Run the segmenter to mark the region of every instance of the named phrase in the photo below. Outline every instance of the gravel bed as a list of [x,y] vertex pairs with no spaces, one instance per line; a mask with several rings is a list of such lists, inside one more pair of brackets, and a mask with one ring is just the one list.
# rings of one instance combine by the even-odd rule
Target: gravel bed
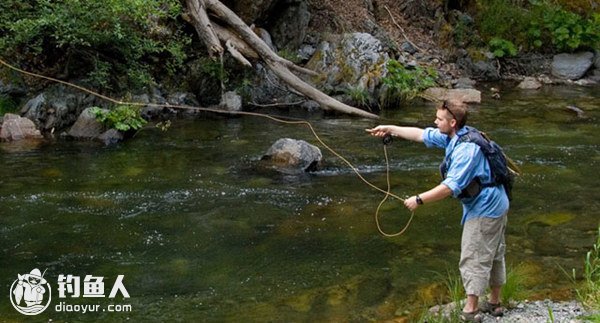
[[[591,322],[591,321],[580,318],[586,314],[588,314],[579,303],[575,301],[561,302],[555,302],[548,300],[543,301],[537,301],[525,302],[518,304],[514,309],[506,310],[503,317],[497,318],[487,314],[482,322],[528,323],[545,322]],[[552,313],[550,315],[550,308]],[[553,320],[551,318],[552,314]]]

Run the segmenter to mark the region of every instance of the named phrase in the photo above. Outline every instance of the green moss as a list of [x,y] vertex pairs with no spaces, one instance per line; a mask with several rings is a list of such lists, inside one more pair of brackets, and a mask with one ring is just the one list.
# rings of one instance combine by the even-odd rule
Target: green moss
[[524,218],[524,223],[527,225],[534,223],[541,223],[550,226],[554,226],[568,222],[569,222],[575,218],[575,215],[569,213],[557,212],[556,213],[546,214],[533,214],[529,215]]

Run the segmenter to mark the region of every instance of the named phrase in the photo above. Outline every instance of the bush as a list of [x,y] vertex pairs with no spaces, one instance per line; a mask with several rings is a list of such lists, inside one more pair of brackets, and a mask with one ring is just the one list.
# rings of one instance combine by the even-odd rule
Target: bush
[[491,39],[489,43],[489,47],[492,52],[494,56],[499,58],[507,56],[517,56],[518,51],[515,45],[510,41],[496,37]]
[[[175,75],[186,57],[184,47],[191,42],[183,33],[176,20],[181,11],[181,6],[178,0],[117,0],[95,1],[64,0],[60,1],[42,0],[23,1],[19,0],[1,0],[0,5],[0,50],[4,56],[31,69],[42,70],[46,73],[66,75],[65,77],[85,78],[87,82],[96,87],[106,89],[141,88],[155,82],[151,75],[166,74]],[[150,66],[156,66],[156,71]]]
[[588,20],[579,15],[572,12],[566,11],[559,7],[547,4],[538,4],[533,8],[534,16],[529,25],[527,33],[531,44],[538,49],[544,46],[552,48],[556,51],[574,51],[581,47],[596,48],[600,47],[600,14],[596,13],[592,15]]
[[527,40],[526,35],[527,25],[530,19],[528,11],[523,7],[505,0],[477,0],[478,10],[476,18],[476,22],[480,33],[485,42],[489,42],[493,38],[498,38],[510,41],[515,44],[522,44]]
[[97,107],[92,108],[91,112],[95,115],[96,119],[107,127],[116,129],[125,132],[131,130],[137,130],[147,123],[140,115],[140,109],[137,107],[126,105],[120,105],[115,108],[107,112]]
[[[481,35],[488,43],[492,51],[497,51],[499,47],[507,49],[507,43],[502,44],[497,41],[498,39],[512,43],[515,48],[522,48],[526,50],[537,50],[545,52],[570,52],[582,48],[600,48],[600,13],[594,13],[587,17],[579,15],[574,12],[566,10],[553,2],[540,0],[520,1],[492,0],[478,0],[477,24]],[[501,50],[506,55],[509,51]]]
[[407,69],[402,64],[395,60],[389,60],[387,64],[387,75],[381,80],[387,87],[387,92],[385,95],[385,102],[382,106],[388,105],[390,103],[405,100],[410,100],[416,97],[419,93],[428,88],[436,85],[437,72],[433,69],[427,69],[417,66],[413,69]]
[[351,86],[349,85],[345,92],[351,99],[355,105],[359,108],[369,108],[369,111],[372,103],[372,99],[370,94],[368,90],[358,85],[356,86]]

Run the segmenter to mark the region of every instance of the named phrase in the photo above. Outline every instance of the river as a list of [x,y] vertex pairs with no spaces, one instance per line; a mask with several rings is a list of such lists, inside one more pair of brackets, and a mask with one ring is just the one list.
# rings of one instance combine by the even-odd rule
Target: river
[[[365,185],[343,162],[322,147],[325,163],[320,171],[299,176],[285,175],[258,166],[260,158],[273,142],[285,136],[318,144],[306,127],[282,124],[256,117],[225,118],[206,116],[188,120],[176,120],[166,132],[148,125],[132,139],[112,147],[60,139],[40,144],[0,143],[0,276],[5,296],[18,275],[39,268],[52,289],[52,305],[35,319],[48,321],[185,321],[361,321],[389,319],[442,300],[444,277],[455,272],[459,258],[461,206],[457,200],[449,199],[420,207],[406,233],[393,239],[378,234],[374,218],[375,208],[384,195]],[[548,86],[538,91],[506,90],[497,101],[484,92],[483,104],[471,106],[470,124],[488,133],[524,171],[515,183],[507,233],[507,263],[524,275],[529,298],[570,298],[572,286],[567,274],[573,267],[580,276],[584,257],[596,238],[600,216],[600,191],[597,187],[600,153],[599,129],[600,103],[598,88]],[[377,125],[371,120],[343,117],[309,117],[322,139],[353,163],[368,180],[385,188],[385,163],[381,140],[367,135],[363,129]],[[444,152],[396,139],[388,149],[393,192],[403,197],[427,190],[440,182],[437,168]],[[421,103],[382,113],[386,123],[432,125],[435,111],[431,104]],[[380,219],[386,232],[398,231],[411,215],[397,200],[385,203]],[[104,297],[84,297],[84,276],[104,277]],[[57,291],[60,274],[80,277],[80,294],[64,290],[64,299]],[[16,323],[30,318],[16,312],[6,297],[0,303],[0,317]],[[69,312],[59,304],[100,304],[100,312]],[[119,274],[131,298],[107,297]],[[583,119],[565,106],[575,105],[584,111]],[[121,312],[110,311],[108,305],[121,305]],[[287,109],[276,112],[287,116]]]

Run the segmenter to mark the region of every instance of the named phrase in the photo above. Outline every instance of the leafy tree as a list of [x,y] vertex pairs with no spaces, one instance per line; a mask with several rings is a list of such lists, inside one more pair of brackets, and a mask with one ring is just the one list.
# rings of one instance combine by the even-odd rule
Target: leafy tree
[[118,90],[131,87],[138,88],[151,84],[155,81],[153,75],[166,74],[174,75],[186,59],[185,48],[190,42],[189,37],[184,34],[177,19],[181,11],[181,6],[178,0],[116,0],[94,1],[70,0],[1,0],[0,5],[0,51],[4,57],[31,69],[35,69],[58,76],[72,78],[83,78],[92,85],[100,88]]

